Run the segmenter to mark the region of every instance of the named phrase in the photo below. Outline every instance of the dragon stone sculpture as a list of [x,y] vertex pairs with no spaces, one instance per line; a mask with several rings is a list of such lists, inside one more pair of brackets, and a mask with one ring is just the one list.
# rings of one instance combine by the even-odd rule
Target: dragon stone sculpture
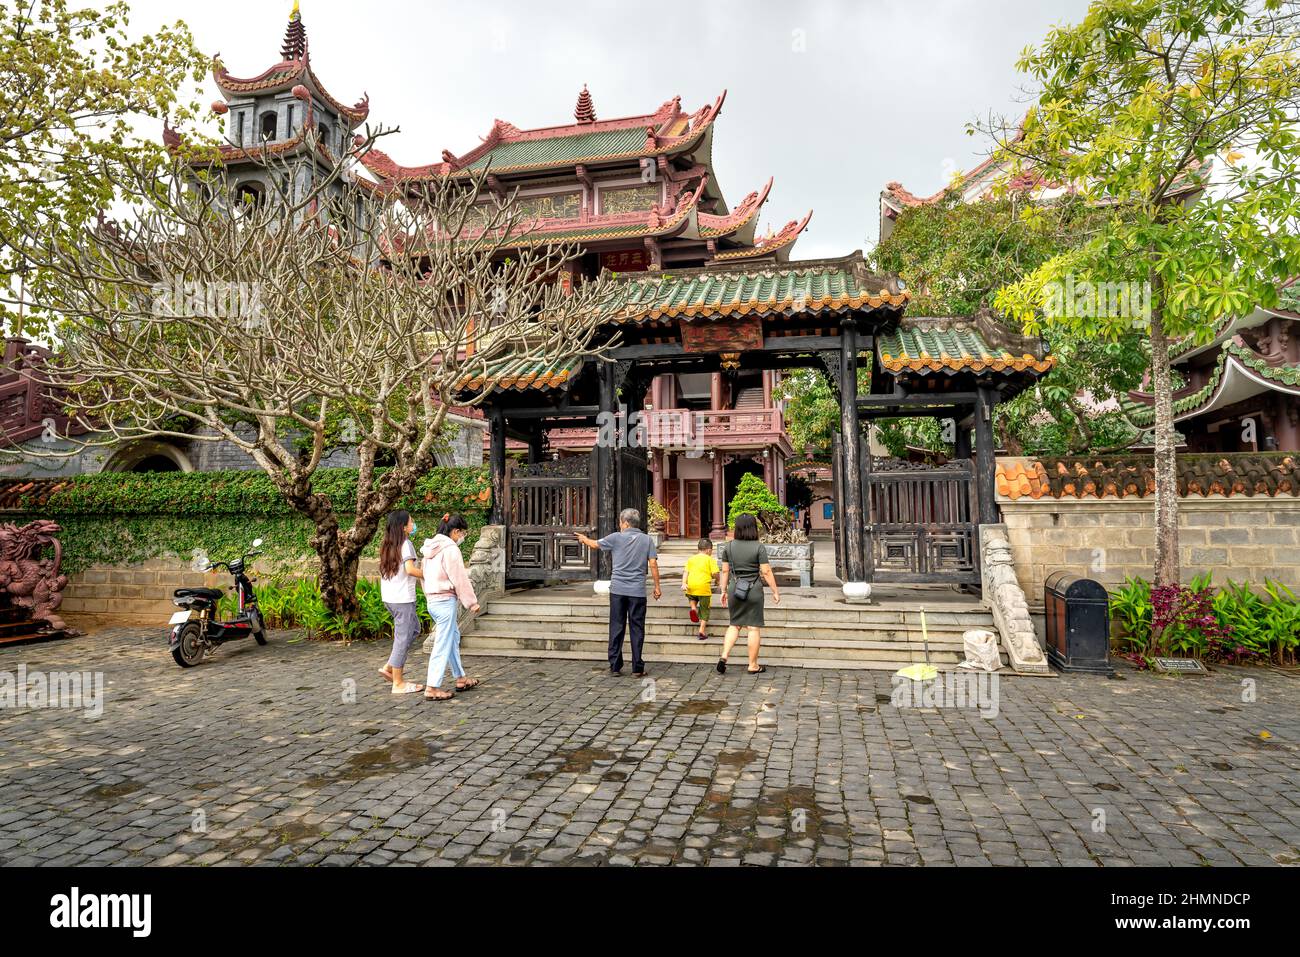
[[62,601],[62,593],[68,582],[68,577],[60,572],[62,549],[56,536],[62,529],[57,523],[47,520],[37,520],[21,527],[10,523],[0,523],[0,603],[6,598],[12,605],[29,610],[32,619],[45,621],[52,629],[64,630],[66,626],[56,612]]

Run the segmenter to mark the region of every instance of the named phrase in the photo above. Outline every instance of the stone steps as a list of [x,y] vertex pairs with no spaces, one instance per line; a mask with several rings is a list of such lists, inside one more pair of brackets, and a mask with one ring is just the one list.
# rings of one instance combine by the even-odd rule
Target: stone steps
[[[926,603],[928,642],[923,640],[918,606],[901,602],[866,605],[847,604],[824,596],[796,596],[779,606],[766,603],[761,658],[765,663],[782,667],[894,670],[926,660],[940,670],[951,670],[964,659],[962,633],[972,629],[994,630],[992,615],[975,600],[948,596]],[[510,593],[490,600],[483,614],[463,625],[465,654],[504,657],[577,659],[603,662],[607,659],[608,600],[581,591],[536,589]],[[660,602],[648,602],[645,654],[647,661],[710,665],[716,662],[726,624],[726,611],[716,607],[709,638],[699,642],[682,595],[667,593]],[[746,656],[743,632],[732,656],[733,667],[743,671]]]

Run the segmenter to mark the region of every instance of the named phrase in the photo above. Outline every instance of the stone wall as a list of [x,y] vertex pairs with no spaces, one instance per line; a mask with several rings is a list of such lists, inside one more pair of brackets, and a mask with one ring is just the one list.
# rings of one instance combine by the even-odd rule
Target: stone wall
[[[1098,580],[1109,589],[1122,584],[1127,575],[1150,579],[1154,562],[1154,501],[1148,497],[1061,499],[1051,497],[1010,499],[998,496],[1019,582],[1033,608],[1042,607],[1044,581],[1054,571],[1063,569]],[[1292,496],[1187,496],[1179,502],[1180,542],[1183,581],[1210,570],[1216,583],[1232,580],[1261,584],[1269,578],[1300,590],[1300,498]]]
[[[259,467],[241,448],[224,439],[177,439],[143,440],[85,447],[83,443],[107,441],[105,436],[85,435],[75,440],[34,438],[21,444],[18,451],[0,451],[0,475],[16,478],[53,478],[110,471],[134,471],[134,463],[147,456],[160,455],[171,460],[179,471],[253,470]],[[436,456],[439,465],[477,467],[483,464],[483,436],[486,425],[482,420],[463,416],[452,416],[448,447]],[[354,447],[333,449],[322,461],[322,467],[357,467],[357,457]],[[216,434],[206,428],[201,434]]]
[[[154,623],[165,629],[167,619],[177,610],[171,599],[174,590],[183,587],[211,587],[226,590],[233,584],[233,578],[223,569],[216,573],[192,571],[191,560],[175,557],[154,558],[132,566],[94,565],[69,577],[60,612],[75,619],[91,624],[111,622],[121,624],[128,623],[146,627]],[[359,563],[359,579],[378,580],[378,563],[376,559],[365,558]],[[250,572],[255,582],[260,575],[270,575],[270,570],[254,564]]]

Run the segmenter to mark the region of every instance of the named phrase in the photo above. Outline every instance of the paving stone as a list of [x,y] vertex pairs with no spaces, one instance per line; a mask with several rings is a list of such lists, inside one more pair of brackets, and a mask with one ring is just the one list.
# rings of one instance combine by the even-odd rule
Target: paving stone
[[[1171,680],[1126,671],[1124,682],[1077,676],[1002,679],[999,716],[988,721],[973,710],[895,708],[878,704],[891,691],[888,673],[771,668],[761,686],[691,665],[657,666],[661,700],[636,711],[637,691],[616,688],[584,662],[465,657],[485,686],[450,709],[402,709],[369,674],[383,647],[358,643],[346,649],[275,633],[269,648],[227,646],[192,672],[178,672],[159,654],[155,630],[109,629],[50,645],[0,648],[0,673],[37,659],[44,670],[102,670],[112,692],[98,721],[56,709],[6,711],[6,747],[0,755],[0,864],[367,865],[660,865],[1254,866],[1294,861],[1299,842],[1300,706],[1287,677],[1265,669],[1221,669],[1206,679]],[[297,689],[337,685],[349,677],[359,681],[355,703]],[[675,703],[693,700],[724,701],[718,713],[681,714]],[[220,733],[176,739],[174,727],[209,725],[220,714]],[[1237,706],[1242,677],[1256,680],[1258,705]],[[1262,726],[1275,736],[1267,747],[1257,743]]]

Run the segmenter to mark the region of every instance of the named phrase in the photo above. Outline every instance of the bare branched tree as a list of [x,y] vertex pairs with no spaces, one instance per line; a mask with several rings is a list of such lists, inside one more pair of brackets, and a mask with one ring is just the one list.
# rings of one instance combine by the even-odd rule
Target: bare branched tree
[[[355,167],[314,145],[312,160],[265,161],[266,195],[232,189],[219,165],[179,157],[169,170],[128,163],[105,171],[131,206],[130,214],[90,231],[75,245],[35,233],[16,238],[50,280],[42,308],[55,322],[62,348],[46,374],[50,385],[67,396],[73,423],[90,432],[80,445],[172,436],[232,443],[264,470],[290,505],[313,522],[323,598],[338,613],[355,614],[358,559],[386,515],[432,466],[451,409],[483,401],[457,392],[462,383],[530,366],[559,366],[593,353],[593,333],[615,303],[612,283],[558,281],[579,250],[571,245],[534,248],[518,241],[529,229],[512,201],[485,190],[486,171],[468,183],[439,182],[399,198],[360,178]],[[313,482],[328,452],[340,439],[355,448],[359,467],[354,523],[349,526]]]

